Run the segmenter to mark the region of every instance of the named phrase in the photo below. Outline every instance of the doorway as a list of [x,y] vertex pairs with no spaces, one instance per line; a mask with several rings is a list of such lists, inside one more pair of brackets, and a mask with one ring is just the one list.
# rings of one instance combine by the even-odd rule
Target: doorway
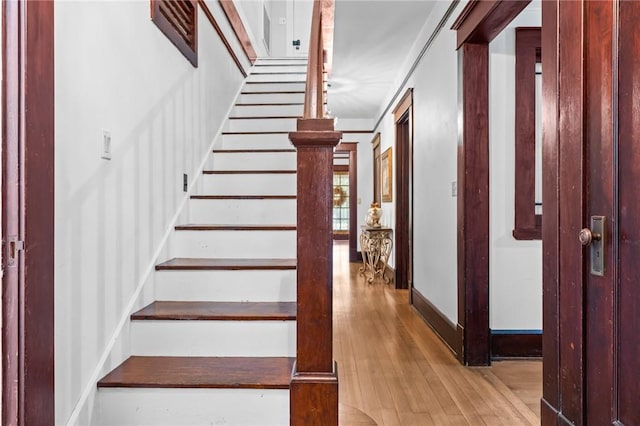
[[[359,232],[357,228],[357,200],[358,194],[357,187],[358,183],[357,176],[357,143],[353,142],[341,142],[336,148],[334,152],[334,211],[333,215],[334,231],[334,239],[344,239],[349,241],[349,262],[358,262],[357,239]],[[335,201],[340,201],[337,207]],[[337,234],[335,227],[339,228]]]

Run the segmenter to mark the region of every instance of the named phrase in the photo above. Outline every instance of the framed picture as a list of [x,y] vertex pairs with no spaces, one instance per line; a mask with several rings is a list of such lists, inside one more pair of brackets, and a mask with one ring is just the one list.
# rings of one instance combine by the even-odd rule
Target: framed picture
[[392,148],[390,147],[382,153],[381,158],[380,171],[380,175],[381,197],[383,202],[393,202],[392,189],[393,188],[392,181]]

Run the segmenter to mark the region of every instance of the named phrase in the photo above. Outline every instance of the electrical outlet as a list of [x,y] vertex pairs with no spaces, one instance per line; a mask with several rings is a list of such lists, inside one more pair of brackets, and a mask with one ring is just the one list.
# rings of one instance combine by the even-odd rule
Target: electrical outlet
[[284,17],[280,17],[279,20],[279,25],[286,25],[286,18]]
[[453,181],[451,185],[452,195],[452,197],[457,197],[458,188],[457,187],[457,181]]
[[188,190],[188,176],[187,174],[183,174],[183,192],[187,192]]
[[106,130],[103,130],[102,135],[102,142],[101,157],[102,159],[111,160],[111,135],[110,131]]

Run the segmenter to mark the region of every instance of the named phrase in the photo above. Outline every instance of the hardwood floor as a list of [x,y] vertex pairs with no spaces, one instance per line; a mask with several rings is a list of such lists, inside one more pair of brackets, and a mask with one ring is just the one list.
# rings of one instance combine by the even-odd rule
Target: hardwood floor
[[[540,425],[539,412],[534,410],[541,396],[541,366],[529,361],[528,368],[520,368],[518,362],[501,363],[499,367],[471,368],[461,366],[451,353],[408,304],[408,290],[396,290],[378,280],[369,286],[358,274],[359,264],[349,264],[348,259],[348,245],[342,242],[334,244],[334,356],[337,361],[340,384],[339,400],[343,406],[359,410],[370,417],[380,426],[477,425]],[[346,418],[340,425],[347,426]],[[509,377],[506,383],[502,377]]]

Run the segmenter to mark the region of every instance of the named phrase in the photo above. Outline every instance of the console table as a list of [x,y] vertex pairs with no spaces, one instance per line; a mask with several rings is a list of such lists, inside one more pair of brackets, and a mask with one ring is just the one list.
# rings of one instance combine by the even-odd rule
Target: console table
[[391,280],[385,277],[384,272],[388,265],[388,261],[392,250],[393,242],[393,230],[390,228],[371,228],[363,225],[361,228],[360,242],[363,261],[363,265],[358,272],[366,278],[367,271],[371,274],[367,281],[371,284],[378,274],[387,284]]

